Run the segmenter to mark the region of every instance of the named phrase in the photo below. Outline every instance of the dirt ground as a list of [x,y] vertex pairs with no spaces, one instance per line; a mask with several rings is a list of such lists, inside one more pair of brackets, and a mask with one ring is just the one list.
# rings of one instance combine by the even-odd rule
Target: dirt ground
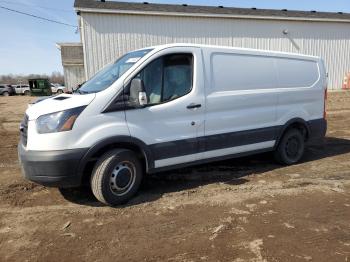
[[125,206],[113,208],[100,205],[87,190],[83,192],[69,190],[62,195],[57,189],[47,188],[28,182],[22,178],[17,158],[18,126],[30,97],[0,97],[0,261],[237,261],[350,261],[350,92],[329,93],[328,110],[329,130],[324,142],[308,148],[301,164],[285,167],[275,164],[270,154],[266,154],[193,167],[150,176],[146,180],[137,196]]

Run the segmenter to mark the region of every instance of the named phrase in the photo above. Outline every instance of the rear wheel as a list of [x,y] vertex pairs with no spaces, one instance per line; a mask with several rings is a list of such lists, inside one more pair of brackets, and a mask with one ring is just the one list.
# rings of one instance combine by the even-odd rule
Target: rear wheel
[[30,91],[26,90],[25,92],[24,90],[24,95],[27,96],[31,95],[30,94]]
[[62,94],[63,92],[63,90],[59,89],[58,91],[57,89],[57,94]]
[[140,161],[133,151],[125,149],[115,149],[117,150],[112,150],[103,155],[96,164],[91,177],[91,188],[94,195],[99,201],[112,206],[122,204],[128,201],[138,190],[142,180],[143,172]]
[[300,130],[293,128],[287,131],[283,136],[274,154],[276,160],[281,164],[289,165],[297,163],[302,157],[304,153],[305,145],[305,138],[303,134]]
[[3,91],[3,96],[9,96],[9,94],[6,90],[4,93]]

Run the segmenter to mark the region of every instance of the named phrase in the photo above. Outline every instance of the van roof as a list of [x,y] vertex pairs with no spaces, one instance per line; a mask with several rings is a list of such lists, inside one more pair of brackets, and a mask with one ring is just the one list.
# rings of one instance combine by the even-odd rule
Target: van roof
[[267,50],[258,49],[246,48],[236,47],[226,46],[206,45],[202,44],[186,43],[171,43],[173,44],[168,44],[155,46],[146,48],[143,49],[147,49],[152,48],[158,50],[159,50],[167,48],[182,47],[192,47],[206,49],[211,49],[227,51],[227,52],[232,51],[246,52],[259,54],[263,54],[273,56],[287,57],[304,59],[315,60],[320,60],[321,58],[317,56],[313,56],[296,53]]

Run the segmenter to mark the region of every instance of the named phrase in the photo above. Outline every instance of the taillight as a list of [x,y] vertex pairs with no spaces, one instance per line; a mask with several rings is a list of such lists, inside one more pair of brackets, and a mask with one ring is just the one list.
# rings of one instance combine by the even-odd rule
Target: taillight
[[327,117],[326,108],[326,104],[328,95],[327,92],[327,87],[324,92],[324,109],[323,118],[326,119]]

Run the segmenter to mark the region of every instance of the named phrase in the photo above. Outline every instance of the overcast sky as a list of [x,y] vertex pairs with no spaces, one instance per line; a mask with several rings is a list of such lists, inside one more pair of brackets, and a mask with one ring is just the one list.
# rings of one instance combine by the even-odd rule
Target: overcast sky
[[[60,58],[60,53],[55,44],[58,42],[75,42],[81,40],[74,27],[55,24],[11,12],[0,8],[0,75],[12,73],[14,74],[45,73],[49,74],[54,71],[63,71]],[[280,9],[301,10],[334,11],[350,12],[350,7],[349,0],[251,0],[171,0],[165,1],[147,0],[145,1],[160,3],[185,3],[190,4],[234,6],[235,7],[250,7]],[[58,1],[48,0],[0,0],[0,6],[5,7],[59,21],[72,25],[77,25],[77,17],[73,9],[74,0],[62,0]],[[144,2],[142,1],[135,1],[131,0],[131,2]]]

